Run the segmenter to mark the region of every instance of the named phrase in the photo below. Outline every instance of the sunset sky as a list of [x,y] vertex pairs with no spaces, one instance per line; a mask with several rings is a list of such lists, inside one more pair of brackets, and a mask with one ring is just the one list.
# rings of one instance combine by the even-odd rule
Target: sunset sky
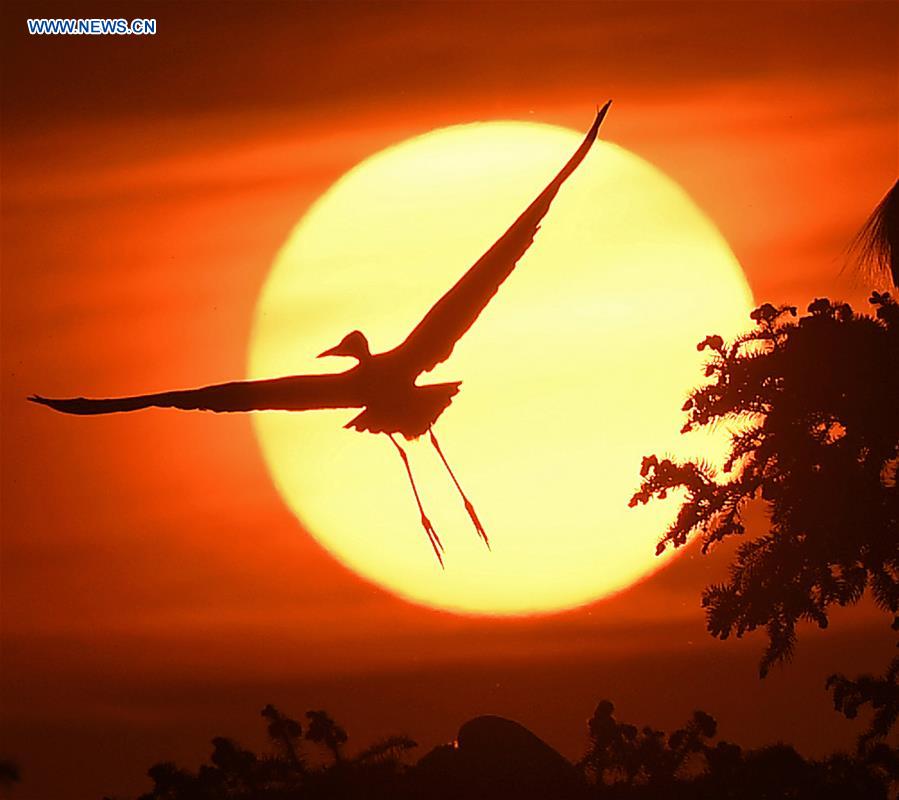
[[[756,676],[763,635],[719,643],[705,633],[699,590],[724,572],[730,547],[704,559],[692,548],[653,577],[607,600],[557,615],[513,620],[458,616],[408,604],[345,570],[303,531],[272,485],[249,418],[155,411],[93,419],[69,419],[25,403],[28,394],[109,396],[244,378],[254,309],[275,255],[310,204],[353,165],[393,143],[443,126],[481,120],[525,120],[585,130],[598,102],[615,99],[603,136],[653,163],[686,190],[731,243],[756,300],[802,304],[824,295],[864,305],[867,289],[842,270],[847,242],[897,175],[899,5],[873,2],[567,3],[92,3],[89,9],[60,4],[6,2],[2,14],[2,755],[21,762],[24,780],[16,799],[83,798],[141,792],[147,766],[164,758],[195,767],[214,734],[262,744],[259,710],[268,701],[293,712],[325,707],[349,729],[351,749],[384,734],[405,731],[426,747],[450,739],[464,720],[487,711],[516,718],[572,758],[583,746],[584,722],[599,699],[609,697],[625,720],[671,728],[698,707],[717,717],[722,736],[749,745],[782,738],[811,755],[850,745],[859,728],[834,714],[822,683],[829,672],[878,670],[895,650],[895,641],[867,606],[836,614],[826,635],[803,630],[796,660],[761,683]],[[89,15],[157,18],[154,37],[29,37],[25,19]],[[683,415],[673,405],[669,427],[679,429]]]

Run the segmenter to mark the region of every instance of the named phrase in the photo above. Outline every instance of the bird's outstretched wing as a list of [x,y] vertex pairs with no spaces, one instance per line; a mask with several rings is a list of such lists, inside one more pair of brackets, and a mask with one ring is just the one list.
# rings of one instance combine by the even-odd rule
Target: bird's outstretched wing
[[542,220],[564,181],[572,174],[591,148],[610,105],[610,100],[598,113],[582,144],[558,174],[503,235],[430,310],[402,344],[391,353],[414,373],[430,370],[450,356],[456,343],[475,321],[532,243]]
[[93,415],[132,411],[152,407],[221,412],[244,412],[256,410],[280,410],[297,411],[319,409],[361,407],[364,403],[355,380],[348,372],[335,374],[294,376],[276,379],[225,383],[193,389],[106,399],[73,398],[59,399],[31,396],[29,400],[65,413],[80,415]]

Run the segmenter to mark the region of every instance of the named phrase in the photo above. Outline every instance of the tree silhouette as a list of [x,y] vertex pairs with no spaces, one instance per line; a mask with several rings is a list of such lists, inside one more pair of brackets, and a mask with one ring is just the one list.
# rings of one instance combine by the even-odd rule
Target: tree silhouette
[[[587,752],[580,764],[590,781],[597,784],[624,783],[630,785],[646,784],[660,789],[668,787],[678,779],[707,767],[706,753],[710,749],[709,741],[717,734],[717,723],[714,718],[702,711],[696,711],[684,727],[668,735],[649,726],[641,728],[617,721],[614,716],[614,706],[611,701],[602,700],[588,723],[589,744]],[[720,743],[721,753],[726,743]]]
[[849,306],[820,299],[808,306],[809,314],[795,321],[796,308],[766,304],[751,313],[757,327],[727,346],[720,336],[709,336],[697,346],[713,353],[704,373],[712,381],[693,391],[683,408],[689,415],[683,431],[729,423],[736,426],[722,476],[700,461],[678,462],[649,455],[642,463],[642,485],[631,501],[632,506],[681,489],[686,495],[676,519],[658,543],[657,553],[700,535],[703,552],[729,536],[745,534],[744,513],[751,500],[765,503],[771,523],[766,533],[740,545],[727,582],[706,588],[702,595],[709,631],[720,639],[765,627],[769,643],[759,666],[763,677],[772,664],[789,659],[795,646],[797,622],[807,620],[826,628],[830,606],[856,603],[868,587],[878,606],[894,615],[894,626],[899,626],[899,509],[896,474],[899,447],[899,306],[886,294],[874,293],[870,299],[877,316],[855,314]]
[[586,796],[623,800],[735,800],[850,800],[887,800],[891,781],[895,781],[896,752],[881,744],[878,752],[855,757],[838,754],[819,761],[807,760],[790,745],[779,743],[748,751],[728,741],[712,742],[718,730],[714,717],[697,710],[683,727],[669,734],[646,726],[642,728],[616,721],[612,702],[603,700],[588,723],[589,746],[579,765],[592,792]]
[[189,772],[181,769],[171,762],[161,762],[150,767],[147,774],[153,782],[153,790],[151,794],[144,795],[141,800],[152,798],[156,800],[179,800],[194,797],[199,794],[198,777]]
[[270,739],[280,750],[283,757],[294,767],[300,771],[304,771],[305,767],[298,755],[298,741],[302,735],[302,728],[299,722],[284,715],[271,704],[267,704],[260,713],[268,721],[267,732]]
[[418,746],[416,741],[407,736],[401,735],[394,735],[380,740],[369,746],[355,756],[353,760],[355,764],[394,764],[399,762],[407,751],[414,749]]
[[899,718],[899,657],[893,659],[885,674],[881,677],[863,675],[852,681],[841,674],[831,675],[827,681],[827,687],[832,690],[835,709],[850,719],[856,718],[859,709],[865,705],[870,705],[874,712],[870,728],[859,737],[859,752],[867,752],[877,743],[886,737]]
[[897,180],[883,198],[857,235],[850,248],[854,253],[858,267],[863,272],[870,273],[871,278],[887,277],[898,290],[899,288],[899,180]]
[[331,753],[336,764],[343,761],[342,748],[347,740],[347,732],[340,726],[323,710],[306,711],[306,716],[309,721],[305,739],[326,747]]
[[346,731],[325,711],[308,711],[306,717],[309,721],[304,740],[323,746],[334,756],[332,762],[313,768],[307,766],[302,754],[303,730],[299,722],[268,703],[261,712],[274,753],[258,755],[225,737],[214,737],[209,762],[194,772],[182,769],[170,762],[162,762],[151,767],[148,774],[153,783],[151,791],[141,796],[139,800],[284,800],[290,798],[325,798],[364,797],[373,800],[397,796],[398,782],[406,769],[402,757],[417,744],[406,736],[388,737],[364,749],[352,759],[345,759],[343,748],[348,739]]

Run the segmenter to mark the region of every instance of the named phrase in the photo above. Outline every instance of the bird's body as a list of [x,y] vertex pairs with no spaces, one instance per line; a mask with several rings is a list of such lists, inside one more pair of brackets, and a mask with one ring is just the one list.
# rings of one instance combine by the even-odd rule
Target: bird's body
[[561,170],[516,221],[427,313],[404,341],[392,350],[372,355],[365,335],[353,330],[339,344],[320,355],[353,357],[358,364],[343,372],[319,375],[300,375],[266,380],[229,382],[192,389],[106,399],[29,397],[32,401],[68,414],[93,415],[131,411],[152,407],[231,412],[359,408],[363,410],[344,426],[358,431],[388,434],[403,459],[421,514],[422,524],[442,565],[442,546],[422,507],[406,454],[394,437],[397,433],[410,440],[427,433],[451,476],[480,535],[487,542],[486,533],[440,449],[431,427],[458,394],[461,381],[418,385],[419,377],[450,357],[457,341],[472,325],[530,246],[557,192],[590,150],[610,104],[606,104],[599,112],[581,145]]
[[370,354],[367,341],[362,333],[354,330],[334,349],[321,355],[346,354],[358,359],[358,364],[344,374],[347,384],[358,397],[363,410],[343,427],[371,433],[400,434],[408,440],[418,438],[429,430],[459,391],[460,382],[417,385],[416,380],[419,373],[402,346],[383,353]]
[[427,432],[452,402],[452,398],[459,392],[461,381],[446,383],[419,385],[389,385],[372,389],[366,400],[364,410],[344,426],[362,432],[393,434],[400,434],[407,440],[418,438]]

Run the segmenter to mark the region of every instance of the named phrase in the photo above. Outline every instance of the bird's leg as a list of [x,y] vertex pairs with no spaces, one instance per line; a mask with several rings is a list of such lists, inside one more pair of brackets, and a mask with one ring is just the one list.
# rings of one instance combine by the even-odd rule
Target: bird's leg
[[478,534],[483,540],[488,549],[490,549],[490,544],[485,530],[472,504],[464,492],[445,457],[434,433],[432,427],[428,429],[431,442],[448,472],[464,503],[465,508]]
[[432,524],[425,514],[421,501],[413,476],[407,455],[404,449],[396,440],[393,434],[387,433],[388,437],[396,448],[404,464],[412,489],[421,517],[421,523],[428,537],[437,558],[442,568],[445,568],[442,556],[443,546]]

